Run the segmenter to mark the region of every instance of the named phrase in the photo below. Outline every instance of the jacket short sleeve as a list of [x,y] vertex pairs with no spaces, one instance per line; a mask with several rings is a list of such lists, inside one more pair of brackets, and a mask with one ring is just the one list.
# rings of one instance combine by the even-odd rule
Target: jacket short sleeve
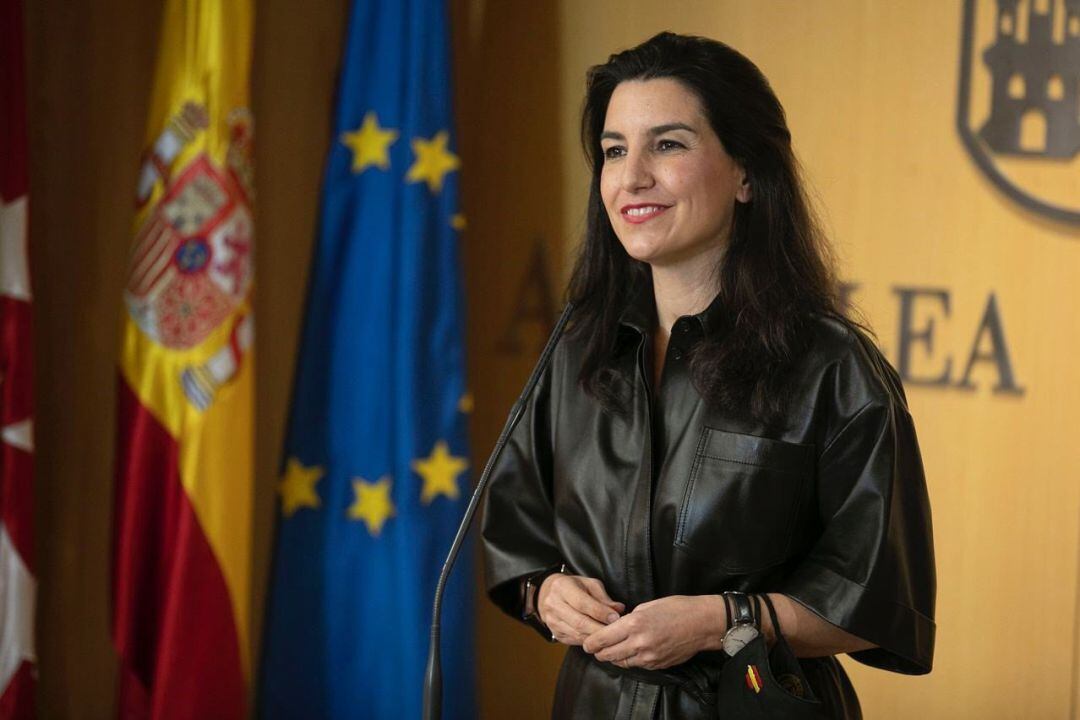
[[528,399],[523,416],[494,464],[483,506],[482,540],[486,585],[490,599],[505,612],[517,619],[521,618],[520,588],[523,579],[559,564],[561,559],[554,540],[554,518],[551,483],[552,459],[549,404],[550,392],[550,367]]
[[922,674],[931,671],[935,632],[934,611],[936,584],[930,508],[922,463],[914,427],[894,371],[888,367],[876,392],[850,416],[825,444],[817,462],[816,497],[823,530],[807,556],[787,579],[782,591],[834,625],[875,644],[876,648],[851,654],[853,658],[868,665],[909,674]]

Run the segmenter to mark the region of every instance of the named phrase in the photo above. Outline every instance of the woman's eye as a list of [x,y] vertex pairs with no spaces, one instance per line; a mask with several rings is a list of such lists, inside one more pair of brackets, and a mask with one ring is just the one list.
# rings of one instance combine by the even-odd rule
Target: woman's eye
[[657,145],[659,150],[664,151],[675,149],[682,149],[685,147],[681,142],[667,139],[669,140],[660,140]]
[[624,149],[619,146],[612,146],[603,150],[603,155],[606,160],[614,159],[620,157],[624,154]]

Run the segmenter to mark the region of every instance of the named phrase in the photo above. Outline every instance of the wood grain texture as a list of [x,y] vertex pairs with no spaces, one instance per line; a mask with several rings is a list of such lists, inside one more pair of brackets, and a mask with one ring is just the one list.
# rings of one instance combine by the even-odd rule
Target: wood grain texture
[[[509,354],[499,348],[501,338],[514,321],[520,288],[528,282],[533,250],[538,242],[545,247],[550,277],[558,283],[565,245],[561,188],[562,170],[557,160],[562,143],[558,118],[560,43],[557,6],[554,2],[512,3],[457,0],[452,4],[454,30],[456,102],[462,164],[461,177],[462,206],[468,222],[462,242],[466,284],[469,382],[476,404],[471,420],[472,468],[481,469],[546,339],[546,330],[537,322],[520,323],[521,351]],[[477,673],[482,718],[549,718],[550,697],[563,649],[543,642],[534,632],[506,617],[485,599],[480,561],[477,565]],[[556,298],[561,297],[561,287],[554,288]]]
[[36,425],[35,479],[37,570],[39,579],[37,639],[39,656],[38,713],[41,718],[99,718],[111,716],[116,665],[109,637],[109,586],[116,365],[121,295],[131,234],[133,195],[146,119],[159,10],[155,3],[70,2],[25,2],[28,61],[28,103],[30,138],[30,262],[34,289]]

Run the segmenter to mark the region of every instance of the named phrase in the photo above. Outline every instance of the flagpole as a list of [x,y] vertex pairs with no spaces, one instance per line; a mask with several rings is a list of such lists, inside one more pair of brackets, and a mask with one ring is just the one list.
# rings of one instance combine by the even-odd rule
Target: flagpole
[[448,578],[488,483],[493,467],[523,415],[529,399],[550,362],[554,350],[574,309],[573,304],[568,302],[522,392],[512,408],[508,419],[482,472],[455,536],[441,571],[434,595],[433,616],[430,632],[429,653],[425,675],[423,709],[423,720],[441,720],[442,678],[440,652],[442,598]]

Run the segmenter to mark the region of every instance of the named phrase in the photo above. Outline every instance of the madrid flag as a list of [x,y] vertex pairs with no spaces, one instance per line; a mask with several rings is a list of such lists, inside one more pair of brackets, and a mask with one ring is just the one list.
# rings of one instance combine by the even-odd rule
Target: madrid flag
[[31,299],[27,257],[28,168],[21,0],[0,0],[0,720],[33,717],[33,665],[35,661],[33,634],[36,581],[33,575],[32,540],[32,454]]
[[118,711],[121,718],[244,718],[247,711],[251,505],[253,466],[252,165],[253,127],[248,105],[253,19],[252,0],[166,0],[143,160],[138,177],[135,220],[125,290],[119,381],[113,576],[113,639],[121,660]]

